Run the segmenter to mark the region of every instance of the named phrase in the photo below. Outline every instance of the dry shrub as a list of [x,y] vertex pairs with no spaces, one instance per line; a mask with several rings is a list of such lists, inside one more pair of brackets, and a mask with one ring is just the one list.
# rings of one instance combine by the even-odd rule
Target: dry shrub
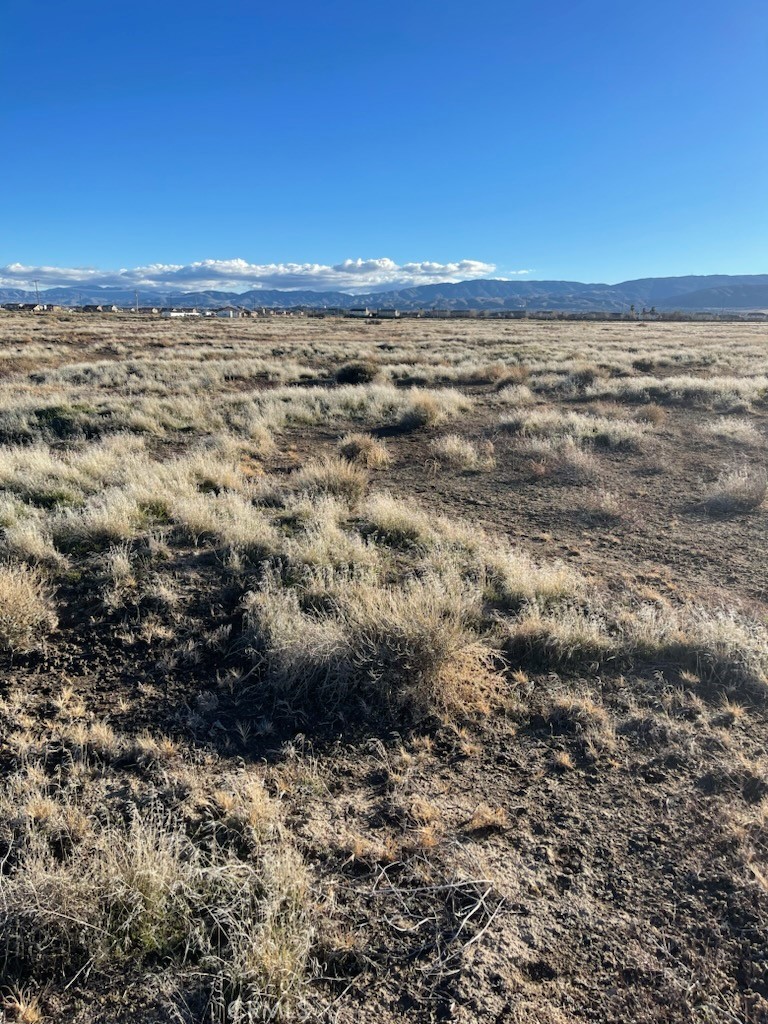
[[534,478],[552,477],[558,483],[574,485],[584,485],[592,483],[601,476],[600,464],[596,456],[571,437],[563,438],[532,438],[521,443],[518,450],[526,461]]
[[645,422],[656,428],[662,425],[668,418],[668,412],[661,406],[655,403],[650,403],[643,406],[635,412],[635,418],[641,422]]
[[509,610],[516,610],[527,604],[535,603],[542,607],[573,599],[585,589],[585,580],[567,565],[559,561],[538,565],[525,553],[497,547],[493,550],[489,549],[484,555],[486,582],[486,597]]
[[560,439],[569,437],[576,441],[614,449],[636,450],[643,447],[648,429],[647,424],[609,416],[560,411],[555,409],[522,409],[500,420],[501,429],[524,437]]
[[405,548],[417,545],[428,546],[434,539],[434,519],[417,504],[396,498],[388,493],[374,493],[367,499],[361,510],[362,521],[361,528],[364,535],[369,536],[375,541],[396,548]]
[[579,518],[590,524],[601,526],[610,526],[619,523],[624,516],[626,506],[620,495],[615,492],[601,489],[589,495],[580,505],[577,512]]
[[341,457],[351,462],[358,463],[369,469],[383,468],[391,463],[391,457],[385,442],[365,433],[348,433],[339,441],[338,450]]
[[63,561],[62,557],[55,547],[48,527],[35,518],[27,518],[8,525],[5,529],[3,537],[3,544],[10,555],[16,558],[32,563],[58,565]]
[[357,385],[373,383],[381,376],[381,367],[372,360],[361,360],[345,363],[336,370],[334,377],[337,383],[348,385]]
[[535,395],[527,385],[523,384],[509,384],[500,389],[497,396],[498,400],[510,405],[522,407],[536,404],[537,400]]
[[720,692],[734,690],[761,701],[768,699],[768,628],[763,624],[732,611],[713,610],[701,607],[663,608],[647,603],[632,607],[610,605],[606,598],[595,595],[590,607],[567,605],[543,609],[536,604],[526,605],[517,619],[510,623],[506,651],[511,660],[520,664],[540,664],[596,667],[612,662],[666,664],[680,672],[693,671],[698,679]]
[[571,732],[584,733],[590,731],[604,732],[610,728],[610,718],[604,707],[598,704],[589,696],[575,696],[569,695],[554,699],[548,707],[547,719],[554,729],[559,732]]
[[409,430],[437,426],[465,411],[470,407],[471,401],[457,391],[450,389],[436,390],[424,393],[413,387],[410,399],[404,409],[399,422],[402,429]]
[[762,505],[768,491],[768,475],[763,468],[745,465],[726,471],[718,478],[704,502],[705,509],[714,515],[725,515],[755,510]]
[[744,444],[757,445],[763,443],[763,436],[752,421],[744,417],[722,416],[705,424],[704,431],[709,434],[723,439],[736,441]]
[[434,440],[430,444],[430,449],[438,461],[457,468],[469,471],[485,470],[493,468],[495,464],[494,449],[492,442],[488,441],[481,445],[475,443],[456,434],[450,434]]
[[201,493],[182,495],[171,503],[171,519],[183,533],[195,543],[206,541],[222,544],[253,562],[269,557],[278,549],[279,539],[274,527],[265,514],[264,510],[256,507],[243,496],[228,491],[221,494]]
[[489,377],[490,381],[494,384],[497,391],[501,391],[505,389],[511,389],[518,385],[524,385],[528,379],[530,372],[527,367],[519,364],[512,366],[501,366],[496,369],[493,376]]
[[311,461],[295,474],[292,480],[297,490],[313,494],[320,494],[332,495],[346,500],[351,503],[356,503],[363,497],[368,485],[368,474],[364,468],[351,462],[345,458],[327,456],[322,459]]
[[471,628],[479,616],[479,595],[456,579],[448,582],[435,576],[409,580],[396,587],[338,574],[331,581],[310,575],[302,588],[288,589],[273,577],[260,592],[249,594],[245,602],[246,645],[263,669],[261,688],[294,711],[318,705],[325,710],[342,707],[348,710],[372,708],[392,714],[423,718],[438,714],[461,714],[484,709],[497,682],[490,655]]
[[0,648],[12,652],[33,650],[40,647],[46,634],[56,626],[56,619],[48,593],[40,574],[24,564],[9,564],[0,567]]
[[[89,967],[96,970],[161,961],[173,964],[177,972],[194,966],[222,1020],[285,1019],[307,978],[311,931],[306,913],[308,880],[304,867],[291,847],[262,850],[260,858],[241,859],[213,844],[208,853],[189,838],[182,825],[157,808],[131,814],[129,822],[109,821],[96,828],[70,804],[50,800],[42,824],[50,818],[78,823],[76,832],[66,826],[58,850],[34,818],[26,816],[16,861],[0,880],[2,943],[6,976],[34,977],[46,981]],[[249,1002],[253,1017],[244,1013]]]
[[616,656],[619,647],[604,617],[579,607],[567,605],[546,610],[535,603],[525,606],[519,618],[510,625],[510,632],[505,650],[513,663],[541,665],[601,664]]

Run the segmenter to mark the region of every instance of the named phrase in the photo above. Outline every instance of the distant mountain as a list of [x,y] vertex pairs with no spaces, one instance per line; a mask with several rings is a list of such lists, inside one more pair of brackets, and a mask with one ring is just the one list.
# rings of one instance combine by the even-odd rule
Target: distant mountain
[[[768,279],[767,275],[713,275],[639,279],[614,285],[560,281],[526,281],[480,280],[430,285],[353,295],[344,292],[292,291],[257,289],[244,292],[208,291],[177,293],[148,289],[139,289],[139,301],[142,306],[189,306],[211,308],[229,304],[253,308],[313,307],[344,308],[367,306],[374,308],[477,310],[534,310],[616,312],[653,307],[666,311],[691,311],[768,309]],[[110,304],[127,307],[134,305],[135,291],[123,288],[96,288],[83,284],[40,291],[40,301],[59,305]],[[15,288],[0,288],[0,302],[35,302],[35,293]]]
[[694,310],[707,311],[724,309],[729,310],[768,310],[768,276],[763,283],[742,284],[732,283],[697,290],[678,295],[675,301],[675,308],[685,312]]

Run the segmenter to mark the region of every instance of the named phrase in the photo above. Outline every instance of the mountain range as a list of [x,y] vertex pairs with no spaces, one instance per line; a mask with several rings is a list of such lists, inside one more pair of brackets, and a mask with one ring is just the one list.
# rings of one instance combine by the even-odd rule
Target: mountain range
[[[203,309],[235,304],[246,308],[325,307],[351,308],[358,307],[413,309],[544,310],[587,312],[622,312],[634,305],[636,309],[655,307],[658,311],[768,310],[768,274],[756,275],[719,275],[645,278],[612,285],[563,281],[475,280],[356,294],[304,290],[196,291],[177,294],[150,288],[139,290],[139,303],[143,306],[193,306]],[[40,290],[39,301],[58,305],[111,304],[128,307],[135,303],[134,289],[90,286],[85,283]],[[16,288],[0,288],[0,303],[36,301],[36,293]]]

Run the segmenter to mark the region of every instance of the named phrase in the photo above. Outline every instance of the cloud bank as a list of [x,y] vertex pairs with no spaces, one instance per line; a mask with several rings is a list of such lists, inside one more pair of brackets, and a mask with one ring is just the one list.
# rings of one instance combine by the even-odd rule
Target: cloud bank
[[[386,288],[398,288],[437,283],[456,282],[493,276],[496,268],[492,263],[466,259],[448,263],[427,261],[398,264],[387,258],[371,259],[348,259],[336,265],[309,263],[252,264],[242,259],[205,260],[185,265],[157,264],[113,271],[90,268],[67,268],[44,266],[26,266],[16,263],[0,267],[0,286],[32,289],[36,280],[40,288],[66,287],[81,285],[93,287],[153,288],[173,291],[214,290],[242,291],[260,289],[339,291],[355,293]],[[528,270],[510,272],[514,275],[524,275]]]

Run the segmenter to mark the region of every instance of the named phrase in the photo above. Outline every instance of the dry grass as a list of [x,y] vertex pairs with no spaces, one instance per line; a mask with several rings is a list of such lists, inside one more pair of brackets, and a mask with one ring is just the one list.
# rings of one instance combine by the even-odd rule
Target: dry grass
[[22,564],[9,564],[0,567],[0,648],[13,652],[22,652],[34,650],[42,645],[46,636],[56,626],[56,618],[51,600],[42,578],[36,571]]
[[578,507],[578,516],[588,523],[600,526],[616,526],[626,514],[626,504],[617,493],[603,489],[598,489],[583,500]]
[[559,438],[531,438],[520,443],[517,450],[527,464],[534,479],[552,478],[564,484],[583,485],[593,483],[601,477],[600,462],[593,452],[585,448],[571,436]]
[[491,470],[495,465],[494,451],[492,442],[486,442],[480,445],[473,442],[456,434],[450,434],[434,440],[430,444],[430,449],[436,459],[443,464],[468,471]]
[[2,1003],[2,1008],[12,1021],[16,1021],[20,1024],[40,1024],[44,1020],[39,997],[31,991],[22,987],[11,987]]
[[525,606],[517,620],[511,623],[507,651],[514,663],[531,664],[594,665],[627,664],[636,661],[671,664],[679,672],[694,671],[697,677],[722,689],[743,692],[763,702],[768,696],[768,629],[760,621],[738,613],[696,606],[665,608],[649,603],[626,607],[609,605],[599,594],[594,594],[587,608],[566,604],[543,610],[537,603]]
[[714,515],[724,515],[747,512],[757,510],[764,502],[768,488],[768,475],[762,467],[743,465],[733,469],[724,471],[712,487],[704,502],[705,509]]
[[[588,693],[578,695],[566,695],[555,698],[545,710],[545,717],[554,733],[575,735],[582,743],[585,751],[594,756],[610,752],[615,748],[615,735],[614,724],[605,708],[598,703]],[[567,769],[568,763],[561,760],[558,766],[561,770]]]
[[757,428],[750,420],[743,417],[723,416],[707,422],[703,429],[708,434],[723,439],[736,441],[743,444],[758,445],[763,444],[763,436]]
[[635,418],[642,422],[646,422],[655,428],[660,427],[666,423],[669,415],[666,409],[655,403],[648,403],[640,407],[635,413]]
[[748,409],[753,403],[761,402],[768,391],[768,376],[740,377],[722,375],[705,377],[677,376],[663,378],[651,377],[638,377],[625,380],[601,382],[592,386],[588,392],[592,397],[615,398],[620,401],[653,402],[662,405],[672,405],[730,410]]
[[[308,876],[297,855],[288,847],[259,838],[266,795],[253,789],[257,802],[222,791],[211,803],[212,822],[224,811],[233,822],[242,814],[242,839],[256,856],[239,856],[218,843],[210,850],[190,839],[182,819],[158,806],[134,807],[127,817],[104,815],[109,802],[94,773],[72,769],[72,779],[51,799],[32,768],[11,777],[1,795],[13,816],[6,819],[5,838],[15,852],[13,867],[0,880],[2,943],[6,978],[32,976],[47,983],[88,967],[97,974],[164,960],[182,976],[191,969],[204,983],[210,1008],[221,1019],[288,1019],[302,994],[309,967],[311,927],[307,919]],[[101,822],[88,816],[102,802]]]
[[575,571],[561,562],[549,562],[539,566],[525,553],[506,549],[497,543],[492,551],[490,546],[485,556],[485,569],[487,576],[486,595],[509,610],[517,610],[527,603],[535,603],[541,607],[562,603],[572,599],[585,591],[586,581]]
[[504,830],[510,825],[507,813],[504,807],[492,807],[482,802],[475,809],[471,817],[465,826],[465,831],[472,833]]
[[211,542],[236,552],[255,563],[269,556],[277,549],[277,537],[273,526],[262,510],[256,507],[243,496],[228,491],[221,494],[203,493],[179,496],[170,507],[170,519],[181,529],[182,533],[195,543]]
[[400,425],[405,430],[414,430],[425,427],[433,427],[438,426],[450,419],[455,418],[470,408],[471,402],[467,397],[456,391],[447,389],[440,392],[419,392],[414,388],[409,400],[400,418]]
[[[392,1014],[378,981],[393,976],[413,1014],[434,1017],[454,998],[464,1015],[505,1013],[501,993],[515,988],[519,1018],[688,1019],[691,990],[737,1017],[733,992],[759,986],[762,884],[768,780],[761,743],[768,690],[768,636],[759,572],[766,479],[760,465],[768,384],[768,357],[759,326],[432,321],[371,325],[303,319],[222,324],[11,317],[0,324],[0,646],[3,650],[0,920],[5,1016],[16,1020],[133,1018],[246,1023]],[[633,858],[633,913],[606,911],[604,851],[609,848],[620,880],[641,821],[670,872]],[[756,511],[726,524],[691,514],[689,491],[747,444],[752,463],[729,470],[710,496],[712,511]],[[508,907],[536,902],[536,960],[509,914],[493,912],[498,891]],[[497,991],[470,967],[482,941],[505,950]],[[723,897],[747,928],[725,929],[707,915]],[[583,911],[563,923],[561,909],[569,886]],[[566,943],[570,972],[546,984]],[[726,842],[716,829],[723,815],[732,816]],[[683,968],[668,952],[687,949]]]
[[509,384],[502,387],[497,396],[497,400],[511,406],[522,407],[533,405],[537,402],[536,397],[528,386],[524,384]]
[[374,437],[369,434],[359,433],[348,433],[339,441],[338,450],[341,457],[351,462],[359,463],[368,469],[378,469],[388,466],[391,461],[391,456],[385,442]]
[[409,580],[397,588],[338,573],[329,580],[313,573],[299,588],[287,589],[276,579],[246,598],[247,644],[256,664],[263,666],[261,685],[288,707],[358,708],[422,718],[446,713],[461,714],[485,708],[496,681],[488,651],[483,648],[475,631],[479,618],[478,595],[455,581],[447,582],[435,576]]
[[570,438],[575,442],[588,443],[609,448],[638,449],[643,447],[649,427],[647,423],[603,416],[544,409],[534,409],[521,411],[503,418],[500,423],[501,429],[530,438]]
[[435,542],[434,520],[417,504],[399,499],[387,493],[374,493],[368,499],[361,510],[364,532],[375,540],[396,548],[414,545],[428,546]]
[[62,565],[62,555],[56,549],[49,527],[32,514],[7,525],[2,536],[2,542],[10,557],[34,564],[43,564]]
[[298,490],[313,495],[330,495],[344,499],[353,504],[359,501],[364,495],[368,486],[368,475],[365,469],[343,458],[326,457],[320,460],[309,462],[294,476],[293,483]]

